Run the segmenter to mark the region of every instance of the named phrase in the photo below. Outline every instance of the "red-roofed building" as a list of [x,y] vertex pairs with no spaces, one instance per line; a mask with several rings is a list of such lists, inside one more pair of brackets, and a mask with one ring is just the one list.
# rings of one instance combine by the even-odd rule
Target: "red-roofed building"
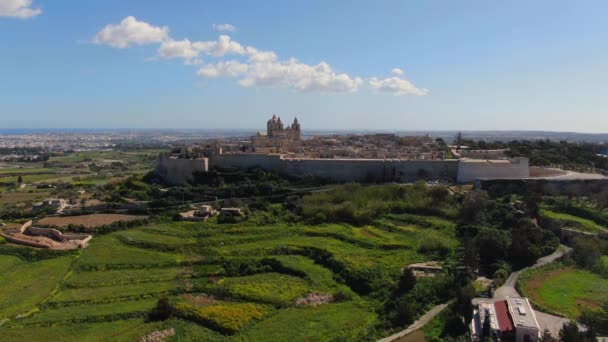
[[514,297],[507,297],[506,300],[491,302],[480,303],[474,311],[474,315],[471,326],[472,337],[474,341],[483,338],[483,324],[487,319],[490,324],[490,337],[495,341],[536,342],[540,335],[540,328],[536,319],[534,311],[526,298]]
[[515,335],[515,328],[513,322],[509,313],[507,301],[505,300],[503,301],[498,301],[494,303],[494,306],[499,327],[500,333],[501,338],[506,340],[506,339],[510,338]]

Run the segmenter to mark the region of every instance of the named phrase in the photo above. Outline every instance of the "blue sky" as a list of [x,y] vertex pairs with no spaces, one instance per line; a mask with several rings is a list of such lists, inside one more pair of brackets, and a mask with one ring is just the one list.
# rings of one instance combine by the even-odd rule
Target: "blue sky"
[[[305,129],[472,130],[488,129],[505,130],[517,129],[595,132],[608,132],[608,2],[604,1],[349,1],[260,1],[56,0],[0,0],[0,125],[4,128],[261,128],[273,112],[290,121],[297,114]],[[213,24],[230,24],[236,29],[218,31]]]

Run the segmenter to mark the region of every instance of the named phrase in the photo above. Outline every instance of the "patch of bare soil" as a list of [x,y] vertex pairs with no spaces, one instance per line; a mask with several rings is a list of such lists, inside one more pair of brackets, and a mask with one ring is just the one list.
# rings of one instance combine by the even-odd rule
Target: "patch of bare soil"
[[89,228],[93,228],[122,221],[125,222],[147,219],[147,216],[116,214],[93,214],[89,215],[72,216],[56,217],[47,217],[42,219],[37,223],[41,226],[58,227],[63,227],[71,225],[83,226]]
[[295,303],[296,305],[301,306],[305,305],[310,306],[317,306],[330,303],[334,301],[334,297],[330,294],[310,293],[306,297],[302,298],[298,298]]
[[142,337],[139,342],[162,342],[167,338],[172,336],[175,335],[175,329],[173,328],[172,328],[160,331],[155,331],[147,335]]
[[187,294],[183,295],[184,300],[185,299],[191,304],[194,306],[199,307],[207,306],[215,304],[217,301],[214,296],[203,294],[196,295],[190,294]]

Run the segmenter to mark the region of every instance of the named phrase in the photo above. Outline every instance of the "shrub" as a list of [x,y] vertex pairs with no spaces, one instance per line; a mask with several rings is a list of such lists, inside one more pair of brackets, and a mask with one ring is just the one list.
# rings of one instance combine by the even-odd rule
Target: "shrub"
[[208,306],[200,308],[196,308],[184,303],[180,303],[176,305],[176,313],[183,318],[197,322],[224,333],[230,334],[234,334],[253,320],[258,320],[263,318],[269,314],[271,310],[269,307],[261,305],[249,303],[242,303],[215,305]]
[[165,320],[171,317],[174,313],[174,308],[170,303],[168,297],[163,297],[158,300],[157,305],[148,315],[148,320],[153,321],[158,321]]

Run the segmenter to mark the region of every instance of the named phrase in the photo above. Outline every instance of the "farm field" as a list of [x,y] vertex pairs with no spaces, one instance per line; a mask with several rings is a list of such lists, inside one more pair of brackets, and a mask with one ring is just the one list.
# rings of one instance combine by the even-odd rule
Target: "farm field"
[[598,309],[608,297],[608,279],[602,277],[586,270],[581,270],[571,267],[561,266],[547,266],[524,272],[520,277],[520,287],[524,295],[528,297],[543,310],[558,313],[570,318],[578,318],[584,309]]
[[[439,218],[410,215],[406,223],[388,218],[383,223],[357,227],[346,224],[307,225],[299,224],[256,225],[249,223],[229,224],[181,222],[155,223],[95,237],[88,248],[77,253],[29,263],[14,256],[0,256],[0,270],[24,279],[20,284],[0,284],[10,292],[1,294],[0,319],[9,319],[0,326],[0,333],[5,339],[33,341],[61,336],[61,340],[135,340],[156,330],[174,328],[177,334],[166,341],[271,340],[357,340],[369,335],[378,319],[376,300],[367,296],[371,290],[382,286],[382,277],[377,285],[366,275],[378,273],[395,279],[404,265],[430,259],[445,258],[447,254],[423,248],[425,241],[435,239],[449,254],[456,246],[454,226]],[[178,310],[175,317],[165,321],[147,322],[145,318],[161,297],[167,297]],[[307,303],[305,298],[327,298],[316,306]],[[22,319],[16,316],[27,311],[31,313]],[[43,282],[33,275],[45,276]]]
[[51,194],[45,191],[41,192],[35,191],[37,192],[3,192],[0,196],[0,204],[10,204],[24,202],[33,201],[33,202],[45,199]]
[[585,232],[592,233],[608,232],[607,228],[603,226],[598,224],[592,220],[561,212],[557,212],[545,209],[541,209],[540,214],[558,222],[562,223],[566,227],[578,230]]
[[89,228],[93,228],[104,225],[108,225],[117,222],[126,222],[146,219],[147,216],[116,214],[92,214],[88,215],[72,216],[50,217],[46,217],[38,221],[38,224],[42,226],[57,227],[62,227],[70,225],[83,226]]

